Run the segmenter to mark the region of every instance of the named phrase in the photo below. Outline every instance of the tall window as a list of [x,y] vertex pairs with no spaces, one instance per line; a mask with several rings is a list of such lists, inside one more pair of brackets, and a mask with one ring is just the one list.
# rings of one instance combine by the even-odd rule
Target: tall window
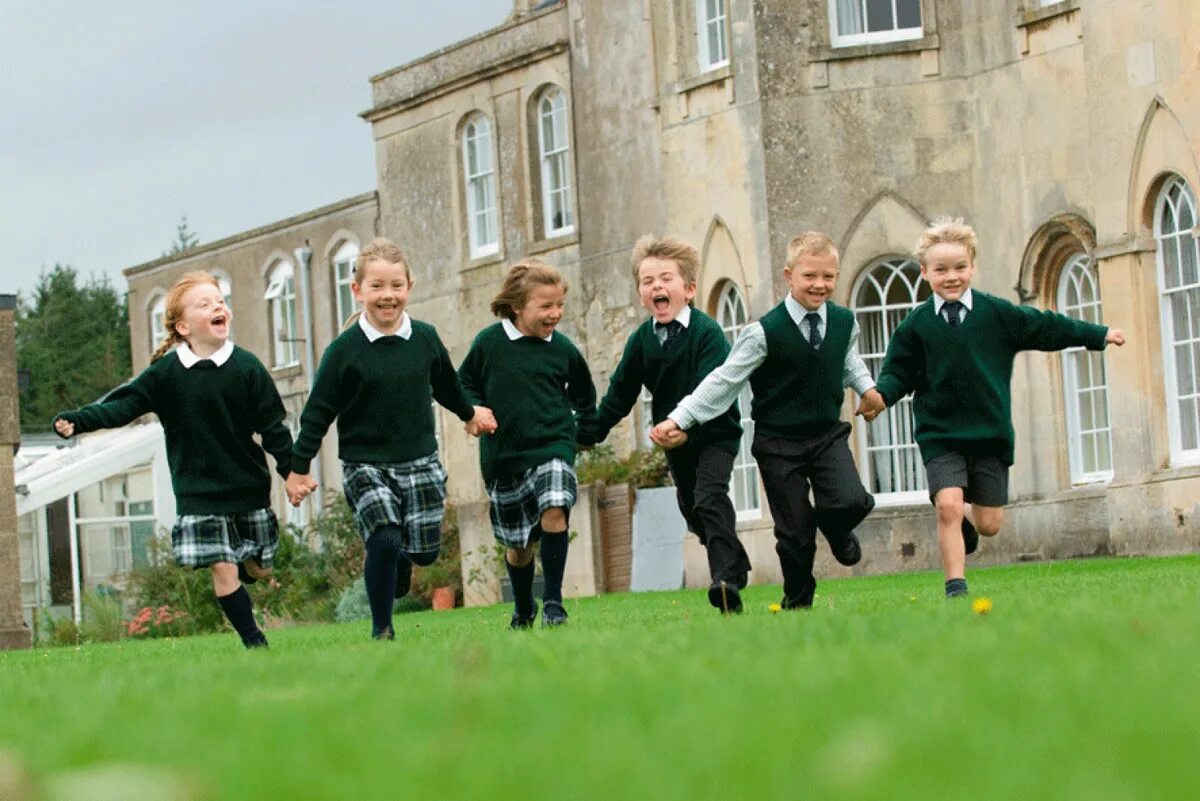
[[[929,285],[921,279],[919,265],[911,259],[897,258],[885,260],[864,271],[852,296],[854,312],[860,327],[859,350],[873,377],[877,378],[893,332],[910,311],[931,295]],[[903,502],[923,500],[927,485],[919,451],[915,442],[912,400],[910,396],[888,409],[873,422],[858,424],[859,447],[866,455],[864,462],[865,481],[872,492],[887,500]]]
[[[210,272],[218,283],[219,288],[222,293],[226,307],[232,311],[232,284],[230,276],[224,271],[219,269],[215,269]],[[237,320],[231,317],[230,324],[228,328],[231,339],[233,334],[233,325]]]
[[924,36],[921,15],[921,0],[829,0],[831,29],[831,41],[834,47],[917,39]]
[[336,310],[336,324],[340,326],[356,309],[356,303],[350,286],[353,280],[356,260],[360,249],[354,242],[346,241],[341,244],[333,256],[333,275],[335,288]]
[[264,297],[269,302],[269,313],[272,329],[272,342],[273,366],[277,368],[298,364],[299,349],[297,339],[296,298],[294,274],[294,268],[290,261],[281,260],[270,270],[268,288]]
[[1200,256],[1195,228],[1197,221],[1195,197],[1185,181],[1177,175],[1165,184],[1158,199],[1155,216],[1155,236],[1157,240],[1163,347],[1165,366],[1171,462],[1200,463]]
[[149,313],[150,350],[151,354],[157,349],[167,334],[165,323],[165,295],[160,295],[151,306]]
[[472,258],[496,253],[499,249],[495,181],[495,172],[493,166],[490,121],[481,114],[474,114],[463,129],[463,155],[467,202],[469,243]]
[[697,28],[699,66],[701,73],[729,65],[726,1],[722,0],[696,0]]
[[[1112,477],[1111,433],[1109,417],[1105,361],[1103,353],[1076,347],[1062,351],[1066,417],[1072,482],[1079,483],[1107,480]],[[1099,284],[1089,257],[1079,253],[1068,261],[1059,278],[1057,297],[1058,311],[1074,319],[1100,324],[1102,320]]]
[[572,208],[570,175],[570,152],[567,111],[565,95],[561,90],[555,88],[545,91],[538,103],[539,150],[541,173],[544,237],[548,238],[571,233],[574,229],[574,220]]
[[[748,382],[741,392],[738,401],[743,432],[739,450],[734,463],[731,485],[731,496],[739,518],[744,519],[761,517],[761,504],[757,463],[750,454],[754,435],[754,423],[750,415],[752,398]],[[742,294],[735,283],[729,282],[723,288],[718,298],[715,318],[722,329],[728,341],[732,344],[738,334],[749,322],[747,307]]]

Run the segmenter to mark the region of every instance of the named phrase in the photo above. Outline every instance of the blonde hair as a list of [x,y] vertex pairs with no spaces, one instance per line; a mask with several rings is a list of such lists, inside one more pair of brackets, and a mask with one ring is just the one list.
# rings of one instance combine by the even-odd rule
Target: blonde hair
[[654,258],[672,261],[676,264],[685,283],[691,285],[697,282],[699,263],[699,252],[694,246],[680,238],[672,235],[658,236],[647,234],[638,239],[632,251],[632,274],[636,282],[640,279],[640,266],[645,259]]
[[[354,283],[361,285],[365,277],[366,266],[372,261],[379,260],[392,264],[399,264],[403,266],[410,285],[412,281],[411,269],[402,250],[389,239],[382,237],[377,237],[360,250],[356,260],[353,278]],[[349,329],[358,319],[362,315],[362,310],[356,310],[347,317],[342,326],[342,331]]]
[[800,258],[805,255],[820,255],[831,254],[835,257],[839,256],[839,251],[830,237],[822,232],[810,231],[801,234],[790,240],[788,244],[785,266],[789,268],[793,268]]
[[492,300],[490,307],[493,315],[511,320],[515,319],[517,310],[526,304],[535,287],[561,285],[565,295],[569,288],[567,281],[557,269],[537,259],[529,258],[514,265],[510,268],[499,291]]
[[950,243],[962,245],[967,251],[969,258],[973,262],[975,258],[977,245],[977,236],[975,230],[961,218],[952,218],[947,216],[935,219],[923,233],[916,245],[915,254],[920,264],[924,266],[927,250],[937,244]]
[[204,271],[193,271],[185,274],[178,279],[167,292],[164,305],[164,324],[167,334],[154,352],[150,355],[150,363],[154,363],[174,347],[187,340],[176,331],[176,326],[181,320],[184,312],[183,297],[191,288],[208,284],[220,289],[220,285],[215,277]]

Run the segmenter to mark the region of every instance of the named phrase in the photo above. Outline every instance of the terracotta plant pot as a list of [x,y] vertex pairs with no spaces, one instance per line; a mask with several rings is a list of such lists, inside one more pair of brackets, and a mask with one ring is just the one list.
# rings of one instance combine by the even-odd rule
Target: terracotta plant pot
[[436,587],[432,593],[432,605],[434,610],[445,610],[454,609],[456,602],[456,595],[453,587]]

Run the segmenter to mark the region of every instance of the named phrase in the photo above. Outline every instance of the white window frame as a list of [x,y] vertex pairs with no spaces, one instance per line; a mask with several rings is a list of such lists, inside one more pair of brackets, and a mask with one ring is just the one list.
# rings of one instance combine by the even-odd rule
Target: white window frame
[[[1106,366],[1103,352],[1092,352],[1083,347],[1071,347],[1061,352],[1065,412],[1071,479],[1072,484],[1109,482],[1113,476],[1111,425]],[[1078,253],[1067,261],[1059,275],[1056,299],[1058,312],[1074,319],[1098,324],[1102,323],[1102,306],[1099,283],[1090,258],[1086,253]],[[1085,449],[1090,452],[1097,469],[1085,470]],[[1091,427],[1084,430],[1084,405],[1090,410]],[[1097,364],[1099,375],[1094,374]],[[1107,462],[1101,457],[1106,453]]]
[[472,259],[499,253],[498,206],[490,119],[481,113],[475,113],[469,116],[463,127],[462,152],[467,212],[467,224],[470,252]]
[[[751,453],[755,425],[751,416],[752,394],[748,381],[741,391],[738,398],[740,421],[743,431],[738,452],[735,458],[730,484],[730,495],[739,521],[761,519],[763,515],[762,498],[758,465]],[[735,282],[727,281],[718,295],[714,317],[728,340],[732,345],[743,328],[751,322],[748,307],[743,294]]]
[[[874,493],[878,506],[923,504],[928,502],[927,480],[919,450],[914,437],[915,426],[911,395],[890,407],[873,422],[857,421],[855,425],[856,442],[861,457],[857,460],[863,483]],[[851,294],[851,308],[860,327],[859,352],[874,378],[878,377],[892,334],[904,317],[889,321],[900,311],[906,316],[930,295],[929,287],[920,276],[918,263],[907,257],[888,257],[873,262],[860,273]],[[901,485],[902,489],[876,489],[875,460],[877,454],[886,459],[891,477],[886,483],[890,486]],[[887,302],[896,280],[903,281],[908,290],[903,304]],[[872,287],[877,302],[865,305],[859,302],[860,296],[868,284]]]
[[[571,136],[567,103],[565,93],[556,86],[543,91],[537,101],[537,118],[544,238],[548,239],[573,233],[575,229],[575,221],[572,196],[570,145]],[[553,165],[557,166],[560,185],[553,185]],[[562,225],[555,227],[554,218],[557,212],[562,215]],[[547,142],[547,123],[549,127],[552,141]]]
[[233,335],[233,325],[236,321],[232,314],[232,306],[233,290],[231,277],[223,270],[219,269],[215,269],[210,272],[218,283],[218,287],[222,293],[225,305],[231,312],[230,321],[228,327],[230,339]]
[[[1182,177],[1175,176],[1164,183],[1155,206],[1154,231],[1157,247],[1156,255],[1160,303],[1161,330],[1171,466],[1200,465],[1200,386],[1200,320],[1200,238],[1195,195]],[[1181,388],[1178,352],[1181,348],[1192,361],[1192,392],[1182,393]],[[1181,408],[1187,401],[1192,404],[1191,423],[1194,428],[1196,442],[1189,448],[1184,440],[1184,414]],[[1176,335],[1177,322],[1173,300],[1181,295],[1189,320],[1183,321],[1187,329],[1182,339]],[[1168,288],[1168,269],[1174,269],[1179,285]],[[1190,216],[1192,225],[1181,224],[1180,219],[1185,211]],[[1170,214],[1170,230],[1164,228],[1163,217]],[[1167,265],[1167,253],[1174,254],[1174,265]],[[1188,270],[1195,277],[1187,279]]]
[[150,306],[148,317],[150,340],[150,354],[154,353],[167,335],[165,320],[165,314],[166,298],[165,294],[160,294],[154,300]]
[[360,251],[358,244],[350,240],[346,240],[340,244],[333,256],[331,267],[334,287],[336,318],[336,325],[341,326],[353,312],[357,310],[357,303],[354,298],[351,287],[353,281],[357,258]]
[[[920,23],[916,27],[902,28],[894,28],[882,31],[866,32],[866,4],[869,0],[828,0],[831,45],[836,48],[867,44],[873,44],[921,39],[924,35],[924,10],[921,6],[921,0],[917,0],[921,15]],[[844,4],[850,6],[856,5],[862,15],[864,31],[859,33],[842,34],[839,27],[838,6]],[[891,0],[893,24],[896,24],[896,0]]]
[[701,73],[712,71],[730,65],[728,19],[726,0],[695,0],[698,65]]
[[296,294],[294,265],[286,259],[280,259],[270,270],[267,290],[264,296],[269,305],[269,317],[272,334],[272,365],[274,370],[299,365],[299,348],[297,338]]

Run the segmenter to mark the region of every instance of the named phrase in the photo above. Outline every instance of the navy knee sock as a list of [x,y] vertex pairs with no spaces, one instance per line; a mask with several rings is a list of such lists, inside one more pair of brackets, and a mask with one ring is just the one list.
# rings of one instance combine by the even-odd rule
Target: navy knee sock
[[512,587],[515,610],[521,617],[528,618],[534,615],[532,587],[535,569],[534,563],[532,559],[523,567],[513,565],[506,559],[505,563]]
[[562,602],[562,586],[569,545],[569,535],[567,531],[559,532],[546,532],[543,528],[540,547],[540,555],[542,560],[544,584],[544,600]]
[[247,648],[266,646],[268,642],[254,620],[252,601],[244,586],[239,585],[235,592],[225,596],[218,596],[218,601],[225,615],[239,635]]
[[374,531],[367,542],[364,570],[364,581],[372,617],[372,634],[377,636],[385,633],[392,626],[392,611],[395,598],[398,559],[407,558],[398,550],[395,538],[391,536],[387,526]]

